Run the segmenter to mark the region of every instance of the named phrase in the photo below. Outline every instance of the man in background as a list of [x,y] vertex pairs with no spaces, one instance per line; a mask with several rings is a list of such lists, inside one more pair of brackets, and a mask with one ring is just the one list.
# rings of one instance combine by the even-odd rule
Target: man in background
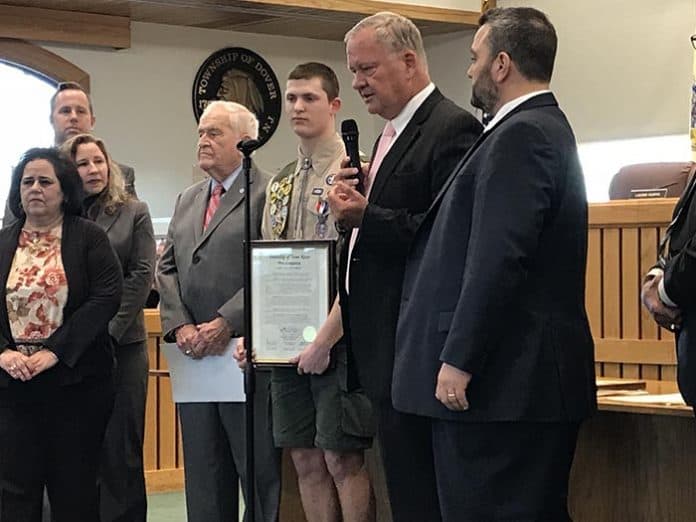
[[[57,85],[57,89],[51,99],[50,106],[51,112],[49,120],[54,130],[54,146],[59,147],[67,140],[78,134],[92,132],[96,120],[90,95],[84,89],[78,82],[62,82]],[[135,175],[132,167],[119,163],[127,192],[135,196]]]
[[677,379],[680,391],[686,403],[694,408],[696,403],[696,342],[693,338],[696,334],[696,314],[693,307],[696,300],[696,207],[694,201],[694,193],[696,189],[696,164],[692,169],[689,181],[674,209],[671,222],[661,243],[658,262],[644,277],[641,295],[642,302],[658,325],[674,333],[677,351],[678,372]]
[[[78,134],[92,132],[96,120],[91,99],[89,95],[78,82],[60,82],[50,101],[50,114],[49,119],[54,132],[54,147],[60,147],[65,141]],[[132,167],[119,163],[127,192],[137,197],[135,190],[135,175]],[[2,225],[4,227],[14,223],[17,219],[6,203]]]

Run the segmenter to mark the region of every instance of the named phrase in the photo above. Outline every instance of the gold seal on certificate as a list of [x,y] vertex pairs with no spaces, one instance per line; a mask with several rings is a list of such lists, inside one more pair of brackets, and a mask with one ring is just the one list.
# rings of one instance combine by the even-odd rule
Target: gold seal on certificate
[[316,336],[318,331],[328,314],[334,296],[334,242],[321,241],[253,241],[251,248],[251,302],[252,322],[251,341],[257,365],[284,365],[301,352]]

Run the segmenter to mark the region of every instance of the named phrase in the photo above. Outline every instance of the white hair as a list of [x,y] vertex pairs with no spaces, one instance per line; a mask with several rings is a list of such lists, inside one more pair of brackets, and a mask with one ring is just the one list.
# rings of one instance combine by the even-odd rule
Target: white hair
[[201,118],[208,115],[212,111],[218,108],[222,108],[228,113],[230,121],[230,127],[235,130],[241,135],[246,135],[253,139],[258,139],[258,133],[259,123],[256,115],[243,105],[235,102],[217,100],[208,104],[202,113]]
[[414,51],[427,67],[427,60],[421,33],[415,24],[409,19],[401,15],[392,12],[384,11],[375,14],[362,19],[352,28],[345,34],[344,41],[345,45],[357,33],[365,29],[370,28],[374,30],[376,38],[392,51],[397,52],[408,50]]

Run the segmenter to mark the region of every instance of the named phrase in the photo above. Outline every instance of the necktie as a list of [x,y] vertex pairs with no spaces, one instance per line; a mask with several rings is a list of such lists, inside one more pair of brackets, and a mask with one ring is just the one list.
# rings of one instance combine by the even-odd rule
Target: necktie
[[369,196],[375,177],[383,160],[390,148],[396,133],[394,128],[390,121],[388,121],[385,126],[381,135],[374,158],[372,159],[368,173],[368,186],[366,190],[366,196]]
[[[383,160],[390,148],[396,133],[394,128],[390,121],[387,121],[380,138],[374,157],[371,162],[366,183],[366,197],[369,197],[376,175]],[[353,228],[349,242],[348,259],[346,270],[345,286],[348,294],[350,291],[349,287],[350,265],[350,261],[352,256],[352,252],[356,242],[359,230],[358,228]]]
[[221,197],[224,192],[224,188],[221,183],[216,183],[211,193],[205,215],[204,219],[203,230],[205,231],[213,217],[219,206]]

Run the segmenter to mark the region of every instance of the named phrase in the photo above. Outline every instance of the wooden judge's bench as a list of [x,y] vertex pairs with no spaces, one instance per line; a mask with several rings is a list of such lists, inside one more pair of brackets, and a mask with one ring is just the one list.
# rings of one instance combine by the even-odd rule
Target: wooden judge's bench
[[[595,344],[597,378],[626,380],[611,386],[644,387],[637,400],[633,391],[601,391],[613,396],[600,396],[599,413],[582,427],[571,478],[570,499],[571,513],[575,521],[600,522],[676,522],[696,520],[696,425],[690,409],[669,398],[657,396],[676,391],[676,363],[673,334],[658,327],[640,305],[641,278],[655,262],[658,243],[670,220],[675,199],[630,200],[590,205],[586,303]],[[172,401],[166,362],[159,350],[161,332],[158,310],[147,310],[146,314],[150,363],[145,446],[146,481],[150,492],[183,488],[183,461],[176,409]],[[285,457],[281,522],[304,521],[291,462]],[[384,491],[378,487],[378,504],[382,504],[380,522],[386,518]]]
[[[649,396],[641,403],[622,401],[620,397],[599,397],[599,413],[582,427],[571,478],[570,503],[574,521],[683,522],[696,520],[696,427],[691,409],[671,401],[661,402],[656,395],[652,403]],[[645,380],[648,393],[663,394],[676,391],[676,359],[673,333],[657,326],[639,302],[642,276],[655,264],[658,244],[670,221],[676,199],[654,199],[650,200],[622,200],[590,205],[586,305],[595,344],[596,374],[601,377]]]

